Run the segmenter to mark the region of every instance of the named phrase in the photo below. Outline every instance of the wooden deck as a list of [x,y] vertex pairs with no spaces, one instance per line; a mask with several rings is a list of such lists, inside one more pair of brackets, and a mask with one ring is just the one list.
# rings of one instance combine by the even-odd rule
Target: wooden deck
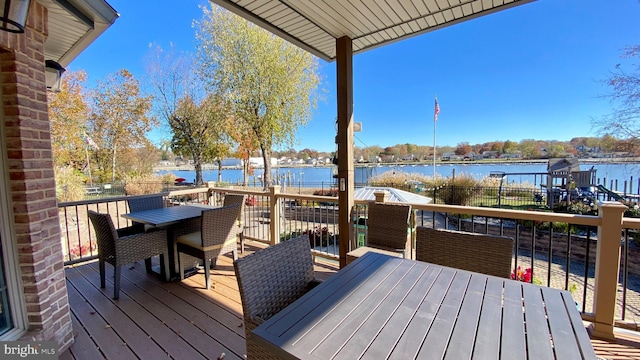
[[[99,276],[97,262],[66,268],[67,285],[74,329],[75,342],[68,350],[61,354],[60,359],[184,359],[217,359],[224,353],[224,359],[245,359],[245,345],[241,303],[231,258],[223,257],[212,272],[213,287],[210,291],[204,290],[204,277],[200,274],[192,276],[181,282],[164,283],[157,276],[146,274],[143,262],[131,265],[122,272],[120,300],[113,300],[113,268],[107,264],[107,285],[105,289],[99,289]],[[597,355],[610,359],[640,359],[640,337],[630,331],[619,335],[617,343],[592,339]],[[337,269],[329,265],[317,265],[316,270],[318,278],[327,278]],[[247,246],[247,253],[254,251],[260,247]]]

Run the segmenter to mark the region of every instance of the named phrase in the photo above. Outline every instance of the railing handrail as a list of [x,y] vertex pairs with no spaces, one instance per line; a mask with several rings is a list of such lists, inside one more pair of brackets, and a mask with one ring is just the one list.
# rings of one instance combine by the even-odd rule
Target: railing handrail
[[269,196],[269,192],[268,191],[256,190],[250,190],[238,188],[231,186],[229,187],[210,187],[205,189],[212,191],[213,192],[223,192],[227,193],[231,192],[241,194],[251,195],[264,196]]
[[98,204],[108,202],[125,201],[132,197],[126,196],[119,196],[117,197],[109,197],[93,199],[89,200],[85,200],[66,202],[62,202],[58,203],[58,208],[71,207],[73,206],[84,205]]
[[[593,226],[601,226],[601,220],[598,216],[574,214],[556,213],[537,211],[527,211],[521,210],[501,209],[467,206],[439,204],[418,204],[406,202],[402,204],[410,204],[413,210],[419,210],[452,213],[458,213],[495,218],[516,218],[524,220],[528,220],[550,222],[568,222],[573,224]],[[277,193],[275,199],[286,198],[293,198],[301,200],[311,201],[338,202],[338,197],[310,195],[302,195],[294,193]],[[355,204],[367,204],[372,200],[354,200]],[[640,226],[640,220],[637,220],[637,224],[632,220],[630,228],[635,228],[635,226]],[[260,195],[268,195],[268,193],[261,192]]]
[[327,196],[311,195],[306,195],[291,193],[276,193],[276,199],[286,198],[290,198],[295,197],[296,200],[301,200],[319,202],[333,202],[338,203],[338,197]]
[[623,217],[622,222],[623,228],[634,229],[639,229],[640,231],[640,219],[634,218]]
[[425,205],[419,204],[411,204],[411,209],[451,213],[461,213],[478,216],[484,216],[494,218],[515,218],[523,220],[528,220],[548,222],[566,222],[581,225],[598,226],[602,223],[598,216],[587,215],[556,213],[537,211],[531,211],[504,209],[486,208],[454,205],[432,204]]

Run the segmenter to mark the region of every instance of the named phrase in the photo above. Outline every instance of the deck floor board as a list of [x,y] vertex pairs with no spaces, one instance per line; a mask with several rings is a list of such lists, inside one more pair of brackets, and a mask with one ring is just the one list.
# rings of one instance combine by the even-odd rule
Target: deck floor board
[[[224,360],[244,359],[245,345],[241,303],[231,257],[223,256],[211,272],[212,290],[205,290],[203,271],[182,281],[163,282],[158,276],[146,273],[143,261],[123,268],[120,300],[113,300],[113,268],[107,264],[106,289],[100,289],[97,261],[66,268],[67,284],[75,341],[68,350],[60,354],[60,359],[70,360],[75,359],[195,359],[199,358],[216,359],[224,352]],[[615,341],[592,340],[597,355],[610,359],[640,359],[640,336],[636,333],[626,332]],[[316,278],[326,279],[338,269],[333,264],[317,263],[316,268]],[[255,246],[249,245],[243,256],[251,253],[265,245],[259,244]]]
[[[189,321],[179,316],[175,316],[175,309],[151,297],[143,290],[123,276],[121,283],[121,293],[120,300],[112,302],[147,334],[149,338],[154,340],[156,349],[159,345],[163,353],[155,355],[165,357],[168,353],[171,357],[182,356],[192,359],[203,359],[207,358],[201,352],[210,350],[217,351],[221,348],[209,349],[209,345],[200,341],[202,333],[193,327]],[[81,271],[88,281],[99,284],[99,273],[88,267],[82,267]],[[113,287],[112,281],[107,280],[107,294]],[[113,272],[107,269],[107,278],[112,279]],[[137,351],[136,353],[152,354],[152,351]],[[195,347],[187,341],[196,341]],[[122,272],[131,274],[130,268]],[[144,268],[141,263],[134,266]],[[158,326],[159,321],[163,326]]]

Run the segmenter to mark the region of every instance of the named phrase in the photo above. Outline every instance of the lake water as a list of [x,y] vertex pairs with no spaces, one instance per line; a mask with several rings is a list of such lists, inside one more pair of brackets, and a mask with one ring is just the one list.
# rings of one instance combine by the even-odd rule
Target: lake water
[[[547,180],[540,175],[532,175],[536,173],[546,173],[547,163],[524,164],[520,163],[504,164],[490,164],[468,163],[466,164],[436,164],[436,172],[439,176],[451,177],[455,170],[455,175],[466,174],[478,179],[488,176],[492,172],[501,171],[507,174],[506,181],[519,183],[526,182],[531,184],[538,185]],[[632,184],[632,193],[638,193],[640,174],[640,163],[581,163],[581,170],[588,170],[593,166],[596,171],[597,184],[602,184],[611,189],[623,191],[624,183]],[[287,179],[292,186],[313,187],[328,187],[334,182],[333,175],[334,167],[280,167],[272,169],[272,178]],[[421,174],[429,176],[433,176],[433,165],[401,165],[389,166],[382,165],[375,167],[356,167],[355,172],[355,183],[365,183],[369,177],[377,175],[390,171]],[[242,169],[224,169],[222,173],[223,182],[238,183],[242,182],[243,174]],[[173,174],[191,181],[195,178],[195,171],[171,170]],[[205,181],[217,181],[217,170],[204,170],[202,175]],[[259,185],[263,169],[254,169],[254,175],[249,177],[250,183]],[[162,171],[157,174],[163,174],[169,171]]]

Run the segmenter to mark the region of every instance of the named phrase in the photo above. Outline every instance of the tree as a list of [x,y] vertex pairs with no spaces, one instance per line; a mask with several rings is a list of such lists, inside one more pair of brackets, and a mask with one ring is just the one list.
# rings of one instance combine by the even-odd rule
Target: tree
[[389,147],[385,147],[383,151],[384,151],[384,155],[390,156],[394,156],[395,154],[396,149],[394,147],[388,146]]
[[250,161],[251,155],[255,152],[258,147],[257,140],[249,130],[244,122],[237,121],[230,129],[231,131],[231,137],[237,145],[235,156],[243,160],[243,186],[248,186],[248,176],[254,174],[254,172]]
[[206,89],[205,85],[198,76],[194,60],[184,55],[178,55],[173,52],[166,53],[158,46],[148,62],[147,71],[153,88],[156,107],[156,111],[168,124],[172,131],[171,148],[175,154],[190,157],[193,161],[196,174],[195,183],[199,185],[203,184],[202,168],[203,163],[218,161],[218,180],[221,181],[221,160],[230,153],[232,144],[230,130],[232,126],[227,103],[222,96],[218,93],[216,88]]
[[126,174],[132,177],[138,177],[153,174],[153,166],[161,160],[161,151],[148,141],[143,146],[132,148],[125,148],[120,151],[119,160],[120,158],[119,170],[124,174]]
[[362,156],[364,161],[369,161],[374,162],[377,160],[377,156],[383,151],[381,147],[376,145],[372,146],[366,147],[362,149]]
[[509,140],[506,140],[503,145],[502,149],[503,153],[512,153],[516,151],[517,151],[517,143],[513,142]]
[[161,153],[161,160],[166,161],[173,160],[172,156],[173,154],[171,150],[171,141],[168,139],[163,139],[160,141],[160,145],[159,149]]
[[[620,139],[625,139],[628,143],[625,147],[631,150],[640,148],[640,63],[630,64],[628,63],[624,65],[618,63],[609,78],[603,82],[611,88],[611,93],[605,96],[610,99],[613,108],[611,113],[591,121],[598,134],[605,135],[612,135]],[[622,57],[628,59],[637,58],[640,54],[640,45],[625,47]]]
[[89,123],[90,132],[100,149],[97,153],[98,164],[102,171],[103,176],[106,176],[107,170],[111,169],[111,179],[113,183],[116,179],[118,151],[130,147],[140,147],[146,145],[146,134],[158,122],[150,116],[151,104],[151,97],[142,95],[140,89],[139,82],[127,69],[123,69],[118,72],[108,75],[106,79],[98,81],[96,89],[92,93],[92,113]]
[[264,162],[264,185],[266,189],[271,184],[271,154],[274,147],[293,145],[297,128],[310,120],[312,111],[319,96],[316,91],[320,81],[317,71],[318,63],[317,59],[307,52],[223,9],[213,5],[212,9],[203,8],[203,19],[195,23],[198,44],[201,74],[208,79],[210,87],[218,89],[229,99],[234,112],[234,118],[245,123],[247,130],[255,137]]
[[616,148],[617,140],[616,138],[609,134],[605,134],[601,137],[600,142],[600,146],[604,151],[609,152],[614,152]]
[[82,71],[66,73],[62,80],[62,91],[57,93],[48,92],[48,110],[51,127],[51,140],[54,162],[56,167],[70,167],[76,170],[83,170],[87,165],[85,151],[86,145],[85,136],[88,114],[88,107],[83,83],[86,79],[86,73]]
[[469,144],[468,142],[462,142],[457,145],[455,152],[456,155],[463,155],[463,156],[472,152],[472,148]]
[[504,143],[499,141],[496,141],[491,144],[491,151],[496,151],[500,153],[504,152],[503,151]]
[[413,154],[416,150],[417,146],[409,143],[406,143],[405,146],[407,154]]
[[540,148],[535,140],[531,139],[522,139],[519,146],[522,152],[523,158],[528,159],[537,158],[541,156]]
[[546,148],[547,152],[547,153],[550,158],[555,158],[564,156],[566,153],[565,149],[563,145],[557,142],[553,142]]
[[172,148],[176,154],[190,156],[193,161],[196,174],[195,181],[197,185],[203,184],[202,169],[202,164],[209,162],[218,162],[218,181],[220,181],[222,172],[221,163],[222,158],[231,152],[231,141],[226,129],[229,127],[231,120],[226,109],[224,100],[217,94],[212,94],[197,104],[192,98],[180,98],[175,112],[169,115],[169,122],[173,131]]

